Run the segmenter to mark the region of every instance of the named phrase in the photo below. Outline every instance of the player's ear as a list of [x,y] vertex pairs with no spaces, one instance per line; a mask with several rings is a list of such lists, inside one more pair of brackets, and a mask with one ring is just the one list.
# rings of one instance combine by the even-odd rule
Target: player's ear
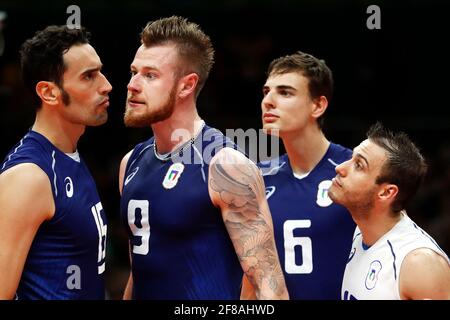
[[317,119],[318,118],[324,114],[328,106],[328,101],[326,97],[324,96],[319,96],[321,97],[315,98],[313,100],[312,111],[311,116]]
[[58,104],[59,103],[59,99],[58,99],[61,93],[59,88],[58,88],[54,82],[46,81],[39,81],[36,85],[36,92],[44,104],[51,105],[53,106]]
[[199,76],[195,73],[191,73],[181,78],[179,82],[179,90],[178,97],[182,99],[187,97],[192,94],[195,94],[195,91],[198,84],[199,78]]
[[384,184],[378,193],[378,197],[380,201],[385,202],[392,203],[395,199],[398,193],[398,186],[394,184]]

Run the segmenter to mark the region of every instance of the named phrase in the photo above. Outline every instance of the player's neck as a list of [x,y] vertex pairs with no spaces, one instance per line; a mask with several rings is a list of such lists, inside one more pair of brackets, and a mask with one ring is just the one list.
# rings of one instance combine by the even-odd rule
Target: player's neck
[[76,151],[78,141],[85,130],[85,125],[76,125],[68,123],[60,117],[54,112],[43,109],[37,112],[35,121],[31,129],[39,133],[45,137],[56,147],[64,153],[72,153]]
[[356,223],[361,231],[363,242],[366,245],[371,246],[387,233],[398,223],[402,216],[397,214],[395,215],[386,212],[386,214],[375,214],[373,209],[372,212],[368,214],[362,214],[357,216],[352,214]]
[[200,118],[195,107],[191,108],[187,108],[175,110],[171,117],[163,121],[151,125],[155,138],[156,148],[157,152],[161,154],[168,153],[172,151],[189,140],[196,135],[201,128],[203,123]]
[[328,150],[330,143],[319,128],[305,128],[302,132],[298,132],[291,134],[287,134],[283,135],[282,140],[288,155],[291,167],[294,173],[301,175],[310,172],[320,161]]

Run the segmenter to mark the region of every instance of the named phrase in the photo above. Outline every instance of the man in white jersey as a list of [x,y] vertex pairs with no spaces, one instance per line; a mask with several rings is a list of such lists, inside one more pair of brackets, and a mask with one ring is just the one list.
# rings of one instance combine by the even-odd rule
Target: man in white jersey
[[448,258],[433,239],[410,219],[404,210],[407,203],[415,193],[425,177],[427,167],[424,159],[417,148],[405,133],[393,133],[385,129],[379,122],[371,127],[367,135],[368,138],[355,148],[351,159],[336,167],[337,174],[328,192],[330,198],[335,202],[347,207],[357,225],[342,284],[342,300],[371,299],[450,299],[450,263]]

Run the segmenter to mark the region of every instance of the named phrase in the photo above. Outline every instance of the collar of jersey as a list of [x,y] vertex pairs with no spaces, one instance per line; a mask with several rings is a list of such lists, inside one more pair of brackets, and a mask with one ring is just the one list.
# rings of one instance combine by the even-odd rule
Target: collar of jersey
[[154,154],[157,159],[161,161],[167,161],[172,158],[172,154],[174,154],[178,153],[182,150],[186,149],[193,145],[195,141],[201,133],[202,132],[205,125],[205,121],[201,120],[202,122],[201,126],[197,133],[187,141],[175,150],[168,153],[162,154],[158,153],[156,149],[156,140],[154,140],[153,144],[153,148]]

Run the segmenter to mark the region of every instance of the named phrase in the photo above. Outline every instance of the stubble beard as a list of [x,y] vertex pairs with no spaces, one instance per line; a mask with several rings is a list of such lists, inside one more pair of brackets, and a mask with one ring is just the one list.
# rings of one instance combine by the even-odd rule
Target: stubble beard
[[[73,123],[77,123],[86,126],[93,127],[102,125],[106,123],[108,119],[108,114],[107,109],[100,111],[97,110],[104,107],[98,106],[103,100],[105,96],[101,96],[94,104],[96,109],[91,112],[91,110],[88,110],[89,113],[82,116],[72,117],[70,118]],[[62,97],[64,108],[77,108],[77,105],[72,105],[72,99],[68,92],[61,87]]]
[[345,193],[341,194],[337,191],[336,194],[333,190],[329,190],[328,195],[333,202],[337,204],[341,205],[347,208],[350,212],[355,213],[359,213],[357,214],[363,215],[367,214],[374,206],[374,196],[376,192],[374,187],[373,189],[369,190],[365,192],[364,196],[360,196],[356,199],[348,199],[348,194],[346,198]]
[[168,119],[173,113],[175,108],[176,96],[176,87],[175,84],[172,88],[166,101],[161,107],[155,110],[151,111],[147,111],[143,114],[135,114],[133,108],[127,106],[124,115],[124,122],[126,127],[147,127],[155,123]]

